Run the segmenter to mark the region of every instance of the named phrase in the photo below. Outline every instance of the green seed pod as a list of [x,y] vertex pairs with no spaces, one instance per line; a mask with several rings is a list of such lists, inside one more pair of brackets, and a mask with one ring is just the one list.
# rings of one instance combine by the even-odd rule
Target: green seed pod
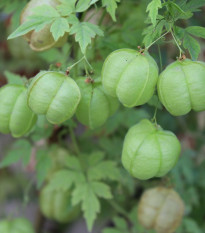
[[[44,26],[44,28],[37,32],[36,31],[32,31],[28,33],[24,36],[27,41],[28,41],[30,46],[32,50],[39,51],[43,51],[51,48],[52,47],[57,46],[60,44],[61,44],[66,41],[67,37],[67,34],[66,34],[57,41],[55,41],[53,37],[51,31],[50,33],[51,24],[49,24]],[[31,0],[26,6],[22,12],[21,17],[21,21],[20,19],[21,24],[22,24],[27,21],[28,21],[29,17],[30,16],[34,13],[33,12],[32,10],[36,7],[44,5],[53,6],[55,9],[60,2],[57,0]]]
[[20,137],[24,135],[29,132],[36,122],[37,118],[37,117],[29,108],[27,104],[26,88],[24,86],[18,85],[14,85],[8,84],[1,88],[0,89],[0,132],[6,134],[11,133],[13,137]]
[[201,62],[193,61],[187,59],[182,61],[177,61],[168,66],[161,74],[159,78],[158,85],[158,92],[160,100],[168,111],[173,115],[176,116],[184,115],[191,111],[192,108],[195,111],[205,111],[205,63]]
[[34,229],[32,225],[27,219],[21,218],[15,218],[17,219],[9,220],[5,219],[5,220],[0,221],[0,232],[3,233],[35,233]]
[[117,99],[110,96],[105,93],[100,82],[96,81],[94,83],[85,81],[85,78],[81,78],[76,81],[78,85],[80,88],[82,97],[77,109],[76,114],[78,120],[83,124],[87,126],[92,129],[98,128],[99,127],[103,125],[110,116],[114,114],[119,106],[119,102]]
[[121,103],[126,107],[132,107],[142,105],[149,101],[149,100],[153,95],[158,78],[158,68],[156,62],[146,51],[144,55],[137,51],[130,49],[121,49],[116,51],[115,51],[109,55],[104,63],[102,71],[102,83],[105,90],[108,94],[114,97],[118,97]]
[[63,192],[65,191],[59,190],[61,191],[56,191],[50,190],[48,186],[45,186],[42,190],[40,194],[40,206],[41,210],[45,217],[55,220],[62,223],[70,222],[74,220],[74,219],[78,217],[80,211],[79,206],[72,206],[71,201],[71,195],[69,191]]
[[124,166],[129,172],[132,175],[136,178],[144,180],[149,179],[153,177],[159,177],[163,176],[172,169],[175,165],[178,159],[181,149],[180,143],[177,138],[172,132],[163,130],[160,126],[156,126],[148,120],[144,120],[130,128],[125,138],[122,155],[122,162]]
[[29,107],[37,114],[45,115],[48,121],[53,124],[59,124],[65,121],[73,116],[79,103],[81,97],[79,88],[73,79],[67,76],[62,73],[56,72],[40,72],[32,81],[28,89],[27,95],[27,99]]
[[138,210],[138,218],[140,223],[147,229],[154,229],[158,233],[173,233],[181,223],[182,218],[184,213],[184,205],[183,201],[179,195],[174,190],[169,188],[158,187],[156,188],[150,189],[144,192],[139,203]]

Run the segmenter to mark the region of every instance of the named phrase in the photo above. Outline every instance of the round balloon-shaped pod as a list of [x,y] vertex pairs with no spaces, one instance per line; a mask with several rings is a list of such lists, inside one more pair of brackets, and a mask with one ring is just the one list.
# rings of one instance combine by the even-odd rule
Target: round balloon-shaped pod
[[37,117],[30,109],[27,104],[27,97],[26,92],[27,92],[25,87],[20,85],[19,85],[8,84],[1,88],[0,89],[0,132],[6,134],[7,134],[11,133],[13,137],[20,137],[28,133],[34,125],[36,123]]
[[149,101],[149,100],[153,95],[157,83],[158,77],[158,67],[156,63],[152,57],[146,52],[143,54],[135,50],[129,49],[119,49],[110,54],[105,61],[102,70],[102,83],[105,90],[108,94],[114,97],[118,97],[121,103],[126,107],[132,107],[142,105]]
[[87,126],[92,129],[93,129],[97,128],[101,126],[106,122],[109,117],[115,113],[119,106],[119,102],[117,98],[112,97],[106,94],[102,86],[101,82],[97,81],[94,81],[94,83],[85,81],[85,78],[81,78],[76,81],[81,91],[81,100],[77,108],[76,115],[78,120],[83,124]]
[[180,224],[184,213],[184,205],[183,201],[179,195],[174,190],[169,188],[158,187],[150,189],[144,192],[139,203],[138,210],[138,219],[141,224],[147,229],[154,229],[158,233],[174,233],[177,228]]
[[29,86],[27,94],[27,98],[28,104],[32,111],[36,113],[36,114],[45,115],[48,121],[53,124],[59,124],[67,120],[73,116],[80,101],[81,96],[79,88],[74,80],[67,76],[62,73],[49,71],[44,71],[46,72],[41,72],[34,78]]
[[[50,33],[51,24],[47,24],[39,31],[32,31],[27,33],[24,37],[29,43],[30,46],[32,50],[39,51],[43,51],[55,46],[55,47],[61,44],[66,41],[67,38],[67,34],[66,34],[58,40],[56,42],[54,39],[51,32]],[[33,14],[33,9],[40,6],[47,5],[52,7],[55,8],[60,4],[60,1],[56,0],[31,0],[25,7],[22,12],[21,15],[20,23],[23,24],[23,23],[28,21],[30,16]]]
[[48,218],[48,219],[52,219],[57,221],[61,223],[65,223],[70,222],[74,220],[78,217],[80,210],[79,206],[72,206],[71,201],[71,195],[69,191],[64,192],[66,191],[58,190],[59,191],[50,190],[48,186],[46,186],[41,190],[40,195],[40,208],[44,216]]
[[130,128],[125,138],[123,147],[122,156],[122,162],[124,167],[130,174],[136,178],[144,180],[149,179],[153,177],[159,177],[163,176],[171,170],[175,165],[178,160],[179,154],[180,156],[181,147],[180,143],[177,138],[172,132],[163,130],[160,126],[157,126],[148,120],[144,119],[139,123]]
[[188,59],[186,59],[182,61],[176,61],[168,66],[161,74],[159,78],[158,85],[158,92],[160,100],[166,108],[172,115],[177,116],[185,115],[192,110],[197,111],[205,111],[205,62],[192,61]]
[[2,220],[0,222],[0,232],[3,233],[35,233],[34,229],[32,225],[27,219],[21,218],[15,218],[17,219],[7,220],[8,219]]

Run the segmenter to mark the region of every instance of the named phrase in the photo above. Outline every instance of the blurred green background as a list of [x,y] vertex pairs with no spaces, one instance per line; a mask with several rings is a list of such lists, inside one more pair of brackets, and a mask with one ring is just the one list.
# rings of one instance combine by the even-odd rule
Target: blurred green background
[[[115,197],[133,215],[141,194],[147,188],[162,185],[172,187],[180,194],[186,205],[184,221],[176,233],[205,233],[205,112],[198,113],[194,112],[182,117],[173,117],[160,105],[157,115],[157,122],[165,129],[173,131],[178,137],[182,144],[182,154],[176,167],[164,178],[140,182],[133,179],[122,169],[124,179],[115,188]],[[7,37],[18,25],[20,11],[27,1],[16,1],[12,8],[2,8],[0,12],[0,86],[5,85],[6,79],[16,74],[31,78],[41,70],[58,69],[59,62],[63,71],[82,56],[79,51],[73,37],[69,37],[68,42],[61,49],[54,48],[44,52],[32,52],[23,38],[19,38],[7,41]],[[20,163],[11,166],[0,170],[0,217],[12,215],[16,216],[20,215],[29,217],[35,224],[41,226],[47,233],[74,232],[86,233],[84,221],[80,220],[71,227],[60,226],[54,222],[46,220],[40,214],[37,200],[38,192],[35,188],[36,179],[35,174],[35,156],[31,156],[29,165],[25,167]],[[105,37],[97,37],[88,50],[88,58],[95,70],[94,77],[99,77],[101,72],[102,64],[109,53],[120,48],[130,48],[137,49],[138,45],[142,46],[143,34],[145,26],[147,0],[121,0],[117,13],[117,23],[113,23],[107,14],[104,19],[101,26],[105,31]],[[121,164],[120,159],[123,140],[128,128],[145,118],[152,118],[157,100],[155,95],[145,106],[130,109],[120,108],[116,114],[109,119],[105,126],[95,131],[91,131],[81,125],[74,119],[66,123],[70,125],[74,125],[80,148],[86,153],[100,149],[106,152],[107,156]],[[56,129],[40,118],[35,131],[32,136],[33,142],[37,143],[42,140],[49,140],[51,144],[70,145],[70,137],[63,125]],[[161,70],[174,60],[178,54],[177,47],[168,41],[172,39],[168,36],[166,42],[161,41],[151,48],[150,52],[157,62]],[[13,150],[14,139],[7,135],[0,135],[0,160]],[[194,25],[205,26],[205,6],[189,20],[178,22],[182,27]],[[111,223],[103,218],[108,211],[105,203],[100,219],[93,232],[102,232],[101,227]],[[84,74],[84,68],[81,64],[70,74],[76,77]],[[200,40],[201,50],[199,60],[205,61],[205,40]],[[27,148],[24,142],[20,152],[28,156],[33,152],[32,148]],[[137,233],[152,232],[143,230],[136,220],[136,225],[133,231]],[[97,16],[92,18],[92,23],[98,23],[103,12],[99,12]],[[88,18],[92,14],[93,8],[82,17]],[[30,198],[26,206],[22,205],[26,196]]]

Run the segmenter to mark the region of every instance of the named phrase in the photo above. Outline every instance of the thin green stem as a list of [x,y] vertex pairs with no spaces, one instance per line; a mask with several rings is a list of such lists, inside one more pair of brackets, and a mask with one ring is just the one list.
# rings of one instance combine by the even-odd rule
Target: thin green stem
[[80,149],[79,149],[77,141],[72,127],[70,125],[69,127],[70,135],[74,148],[77,155],[81,154],[80,153]]
[[128,214],[127,211],[122,208],[118,203],[113,200],[109,200],[109,204],[119,213],[125,217],[129,222],[133,222],[132,221],[129,216],[129,212]]
[[86,65],[86,61],[84,59],[84,67],[87,78],[89,75],[89,73]]
[[[151,121],[155,123],[156,127],[157,125],[157,118],[156,120],[158,108],[157,105],[155,109],[154,115]],[[157,104],[158,106],[158,103]]]
[[170,31],[171,30],[168,31],[162,35],[148,46],[146,49],[147,50],[154,44],[159,40],[169,33]]
[[162,65],[162,58],[160,46],[158,44],[158,50],[160,62],[160,71],[161,73],[163,68]]
[[99,20],[98,25],[101,26],[106,15],[106,11],[107,10],[103,9],[103,12]]
[[84,58],[86,62],[92,71],[93,71],[93,67],[92,66],[89,62],[86,56],[84,56]]
[[68,67],[68,70],[70,70],[77,65],[86,58],[85,57],[84,55],[83,57],[72,65],[73,66]]
[[172,28],[170,31],[175,42],[180,52],[180,58],[182,55],[183,51],[179,45],[179,44],[174,34]]
[[34,182],[34,178],[32,178],[29,182],[27,186],[26,187],[25,192],[24,190],[23,203],[23,208],[25,208],[29,201],[29,193],[32,186]]
[[81,62],[84,61],[85,63],[84,64],[87,77],[89,74],[86,64],[88,65],[91,70],[92,71],[93,71],[93,67],[92,66],[89,62],[85,54],[82,58],[75,63],[66,69],[70,70],[69,71]]

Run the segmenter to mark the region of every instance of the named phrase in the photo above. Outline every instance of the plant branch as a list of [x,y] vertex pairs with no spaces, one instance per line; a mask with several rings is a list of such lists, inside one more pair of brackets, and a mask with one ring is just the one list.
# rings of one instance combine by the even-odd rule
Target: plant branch
[[172,28],[170,31],[175,42],[180,52],[180,58],[182,55],[183,51],[179,45],[179,44],[174,34]]
[[70,135],[75,151],[75,152],[78,156],[80,153],[80,149],[79,149],[77,141],[72,127],[70,125],[69,127]]
[[171,30],[167,31],[167,32],[163,34],[153,42],[145,49],[147,50],[154,44],[159,40],[169,33],[170,31]]

